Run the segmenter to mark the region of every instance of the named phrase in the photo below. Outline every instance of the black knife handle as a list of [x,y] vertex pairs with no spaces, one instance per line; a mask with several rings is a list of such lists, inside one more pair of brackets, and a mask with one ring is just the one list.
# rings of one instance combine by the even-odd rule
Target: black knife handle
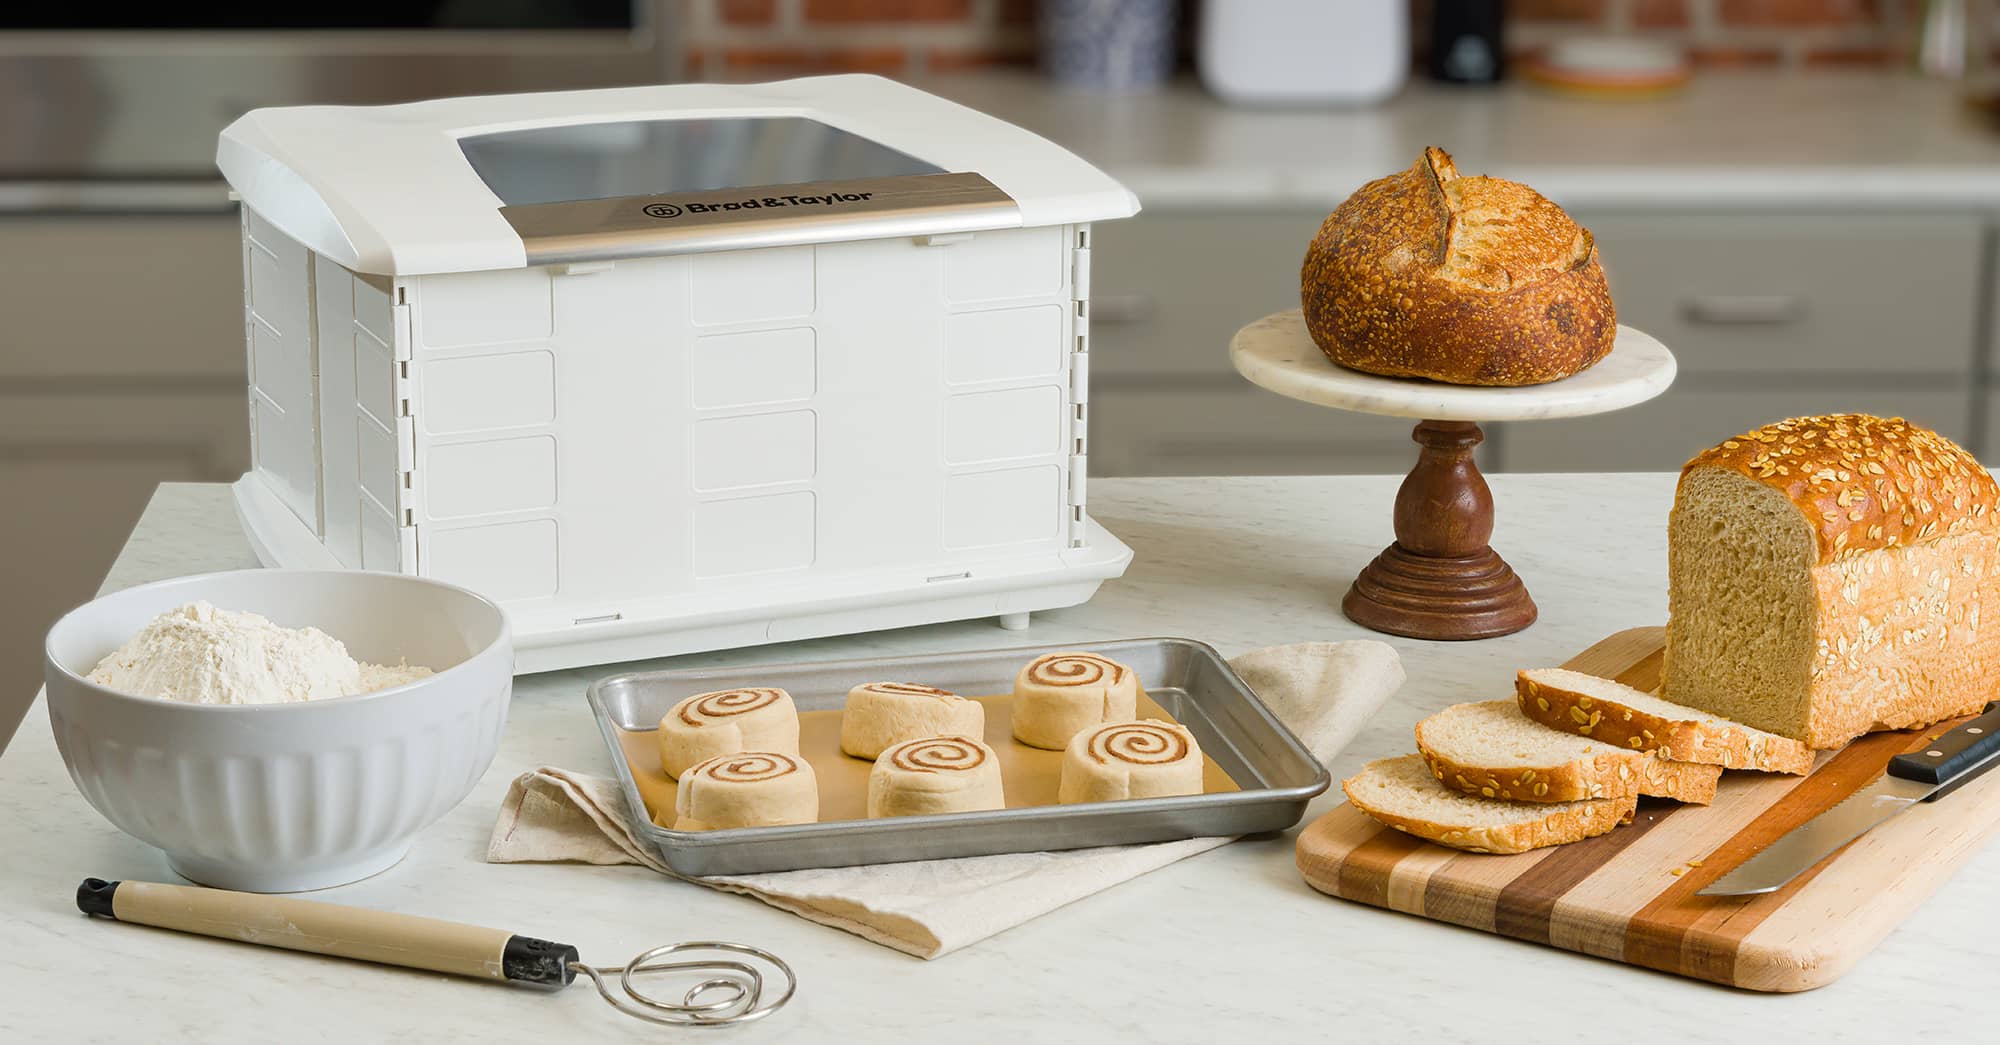
[[1992,756],[2000,753],[2000,701],[1988,703],[1980,716],[1942,735],[1918,752],[1896,756],[1888,763],[1887,774],[1900,778],[1930,784],[1938,788],[1923,800],[1933,801],[1973,780],[2000,762]]

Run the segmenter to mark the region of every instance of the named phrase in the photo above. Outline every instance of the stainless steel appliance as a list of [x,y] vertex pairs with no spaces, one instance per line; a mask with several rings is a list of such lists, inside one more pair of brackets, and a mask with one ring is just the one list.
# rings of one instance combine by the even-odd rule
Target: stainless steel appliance
[[223,126],[252,108],[293,104],[397,102],[427,97],[655,83],[678,78],[680,5],[669,0],[412,0],[396,3],[346,0],[328,5],[215,4],[70,6],[0,5],[0,210],[151,210],[216,205],[226,198],[212,166],[213,143]]
[[[28,549],[0,573],[17,598],[0,607],[0,679],[22,696],[32,693],[41,635],[58,612],[88,597],[157,482],[228,479],[247,467],[243,285],[239,224],[212,157],[221,128],[252,108],[302,103],[380,103],[439,96],[656,83],[678,78],[681,5],[670,0],[300,0],[292,3],[205,0],[199,3],[0,4],[0,316],[0,495],[16,508],[0,519],[0,547]],[[0,696],[0,741],[26,706]]]

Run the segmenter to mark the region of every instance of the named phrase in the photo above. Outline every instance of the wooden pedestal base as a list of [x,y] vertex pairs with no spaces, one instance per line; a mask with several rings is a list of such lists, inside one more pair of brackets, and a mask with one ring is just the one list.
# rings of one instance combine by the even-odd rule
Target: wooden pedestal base
[[1493,524],[1493,505],[1489,489],[1473,459],[1473,450],[1484,438],[1476,422],[1426,420],[1414,427],[1413,438],[1421,448],[1419,460],[1400,487],[1394,506],[1395,542],[1360,573],[1341,604],[1346,617],[1365,627],[1390,634],[1434,640],[1468,640],[1511,634],[1534,622],[1538,611],[1518,575],[1488,546]]

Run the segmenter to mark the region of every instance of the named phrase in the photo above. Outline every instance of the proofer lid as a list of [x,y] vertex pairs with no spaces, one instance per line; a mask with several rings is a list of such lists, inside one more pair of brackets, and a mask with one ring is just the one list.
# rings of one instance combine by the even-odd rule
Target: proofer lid
[[357,272],[414,275],[802,243],[1087,222],[1130,216],[1139,208],[1128,190],[1063,148],[1003,121],[881,77],[845,74],[756,85],[682,85],[451,99],[381,107],[293,107],[252,111],[222,132],[217,165],[245,204],[299,242]]

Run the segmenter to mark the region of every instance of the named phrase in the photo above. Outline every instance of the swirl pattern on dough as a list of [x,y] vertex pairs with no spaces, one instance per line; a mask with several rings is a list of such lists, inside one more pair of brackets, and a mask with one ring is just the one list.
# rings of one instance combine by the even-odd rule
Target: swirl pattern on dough
[[720,691],[698,695],[682,702],[678,709],[678,717],[689,726],[699,728],[704,724],[703,720],[720,718],[748,713],[773,704],[783,695],[782,691],[774,688],[749,688]]
[[755,783],[775,779],[799,771],[799,764],[794,758],[783,754],[767,752],[752,752],[715,757],[692,769],[690,775],[703,776],[725,783]]
[[1101,728],[1090,737],[1087,749],[1091,757],[1101,764],[1115,760],[1132,764],[1151,765],[1171,763],[1186,758],[1190,752],[1188,740],[1182,733],[1168,726],[1152,722],[1139,721],[1114,724]]
[[935,697],[941,699],[961,699],[958,694],[943,689],[919,684],[896,682],[873,682],[858,688],[866,691],[889,694]]
[[987,759],[987,751],[981,744],[964,737],[947,736],[922,739],[898,745],[888,753],[890,764],[897,769],[923,773],[967,771],[979,767]]
[[1027,680],[1034,683],[1053,686],[1079,686],[1120,682],[1126,669],[1115,661],[1089,653],[1056,653],[1042,656],[1031,662],[1027,669]]

